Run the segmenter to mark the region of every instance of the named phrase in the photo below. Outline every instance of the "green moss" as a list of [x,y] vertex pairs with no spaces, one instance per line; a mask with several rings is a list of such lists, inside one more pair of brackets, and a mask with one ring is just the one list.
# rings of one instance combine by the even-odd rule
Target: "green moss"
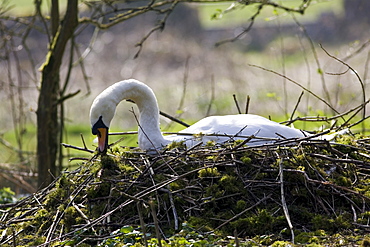
[[362,241],[361,246],[362,247],[370,247],[370,238],[368,237],[367,237]]
[[203,217],[196,217],[193,216],[189,217],[188,223],[194,227],[195,228],[202,231],[209,232],[214,230],[212,226],[210,226],[210,221],[206,219]]
[[119,157],[127,158],[131,158],[136,156],[135,152],[131,152],[133,151],[129,148],[131,147],[127,147],[117,146],[117,145],[112,148],[112,154]]
[[358,215],[357,223],[365,225],[368,225],[370,221],[370,211],[367,211]]
[[237,177],[227,174],[226,174],[222,176],[219,182],[225,190],[226,191],[230,193],[235,193],[240,191],[240,188],[244,185],[242,184],[241,184],[237,178]]
[[[62,222],[64,224],[66,232],[70,231],[70,230],[72,226],[77,224],[81,224],[85,222],[81,216],[81,215],[74,206],[69,206],[64,212],[64,216]],[[85,210],[80,208],[79,210],[83,211]]]
[[238,211],[239,212],[244,210],[247,206],[247,205],[246,201],[242,200],[238,200],[236,204],[236,208]]
[[214,147],[216,144],[216,142],[214,141],[208,141],[205,145],[205,147]]
[[[102,167],[101,168],[101,163],[96,161],[93,162],[92,161],[89,167],[89,173],[93,174],[96,178],[97,175],[100,171]],[[81,175],[85,173],[86,172],[85,170],[81,170]]]
[[156,174],[155,173],[154,178],[156,182],[161,182],[167,180],[167,177],[165,175],[161,174]]
[[63,174],[56,184],[56,187],[59,188],[67,188],[71,186],[72,182],[68,179],[67,174]]
[[90,215],[95,218],[97,218],[105,212],[107,205],[101,203],[97,203],[93,205],[92,206],[90,210],[89,215]]
[[167,148],[171,150],[174,149],[180,148],[181,149],[185,149],[186,147],[186,146],[184,141],[176,142],[175,141],[167,145]]
[[125,174],[129,175],[127,174],[131,173],[135,171],[135,168],[131,165],[129,165],[123,162],[119,163],[118,166],[119,170]]
[[271,245],[269,246],[274,247],[285,247],[292,246],[292,243],[291,242],[283,241],[276,241]]
[[210,156],[206,156],[206,160],[215,161],[219,158],[218,157],[217,155],[208,155]]
[[178,181],[170,183],[170,187],[172,191],[181,189],[185,187],[185,183],[181,181]]
[[220,176],[220,172],[218,171],[217,167],[212,167],[214,168],[207,168],[199,170],[198,173],[200,178],[215,177],[216,177]]
[[284,217],[275,217],[270,214],[267,210],[263,209],[258,211],[256,214],[248,217],[238,219],[230,223],[232,229],[245,229],[247,235],[249,236],[267,234],[273,231],[277,227],[281,227],[283,230],[286,226],[286,221]]
[[57,188],[51,191],[47,196],[45,202],[45,207],[48,208],[54,208],[59,206],[66,198],[68,194],[67,195],[67,190],[63,188],[57,187]]
[[351,179],[345,176],[339,176],[339,177],[334,180],[334,181],[337,185],[342,186],[350,187],[352,186],[352,182]]
[[117,170],[118,168],[117,163],[116,165],[116,160],[110,156],[106,155],[105,155],[101,157],[101,164],[103,169],[112,170]]
[[111,188],[111,183],[107,182],[101,182],[97,184],[88,188],[86,192],[89,199],[91,199],[108,196],[110,194]]
[[252,163],[252,159],[249,157],[244,156],[244,157],[241,158],[241,160],[244,164],[248,165]]
[[41,209],[39,210],[38,210],[35,216],[29,225],[26,226],[28,226],[28,230],[30,230],[34,227],[35,227],[37,231],[36,235],[41,236],[43,231],[45,231],[51,225],[52,221],[52,217],[53,215],[45,209]]
[[296,235],[295,238],[296,243],[303,244],[314,244],[311,246],[316,246],[314,245],[320,243],[322,238],[328,235],[327,234],[325,231],[321,230],[316,230],[318,231],[308,232],[302,232]]
[[339,216],[335,218],[326,217],[328,216],[318,215],[314,216],[311,221],[313,225],[314,230],[324,230],[332,233],[337,231],[341,229],[348,229],[352,227],[350,216],[349,214],[344,214]]
[[216,198],[218,198],[222,196],[223,194],[224,196],[224,191],[220,189],[218,184],[213,184],[209,186],[208,186],[205,191],[206,192],[205,195],[206,197],[210,197],[210,196],[215,199]]

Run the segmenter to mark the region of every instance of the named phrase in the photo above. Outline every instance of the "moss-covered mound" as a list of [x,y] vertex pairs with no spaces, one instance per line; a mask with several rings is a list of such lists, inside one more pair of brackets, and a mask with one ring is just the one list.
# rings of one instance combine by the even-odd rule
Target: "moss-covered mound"
[[106,156],[95,156],[89,161],[84,162],[77,170],[66,172],[48,187],[20,201],[13,207],[2,206],[0,213],[0,246],[22,245],[26,246],[49,245],[75,245],[80,244],[95,246],[99,244],[132,242],[141,245],[154,236],[163,238],[184,233],[187,227],[187,233],[210,233],[220,236],[234,236],[233,241],[260,236],[273,240],[284,240],[299,243],[315,242],[313,236],[342,233],[353,235],[352,241],[360,240],[369,228],[370,214],[370,139],[357,139],[347,136],[337,140],[337,144],[331,144],[325,141],[305,141],[298,143],[291,142],[284,146],[272,145],[251,148],[239,142],[222,145],[214,145],[198,146],[187,150],[175,145],[160,153],[154,154],[147,154],[130,150],[126,148],[115,148]]

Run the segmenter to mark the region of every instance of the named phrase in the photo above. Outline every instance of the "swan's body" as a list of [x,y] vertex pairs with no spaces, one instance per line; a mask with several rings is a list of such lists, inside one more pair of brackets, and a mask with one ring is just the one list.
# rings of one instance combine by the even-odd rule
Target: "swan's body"
[[[98,135],[99,145],[99,151],[104,153],[108,144],[108,131],[111,121],[115,114],[116,106],[123,100],[132,100],[137,104],[140,114],[138,134],[139,147],[144,150],[155,149],[159,149],[174,141],[185,141],[186,145],[190,146],[194,145],[200,141],[204,142],[211,140],[221,143],[231,139],[245,139],[249,136],[261,137],[266,139],[251,140],[248,144],[251,145],[270,143],[277,139],[306,137],[306,134],[300,130],[288,127],[269,120],[260,116],[249,114],[245,114],[221,116],[215,116],[204,118],[193,125],[181,131],[177,135],[163,136],[160,130],[159,123],[159,110],[156,98],[152,90],[145,84],[133,79],[118,82],[109,87],[96,97],[90,109],[90,118],[92,129],[92,133]],[[208,135],[203,136],[200,140],[190,135],[185,135],[185,133],[196,134],[212,134],[227,135],[227,136]]]
[[[269,120],[261,116],[250,114],[239,114],[237,115],[211,116],[200,120],[191,126],[179,132],[179,135],[172,136],[168,136],[169,139],[173,137],[175,139],[186,139],[187,146],[192,146],[198,143],[200,141],[192,137],[181,136],[181,133],[190,133],[194,134],[201,133],[205,135],[201,137],[203,143],[210,141],[214,141],[218,143],[223,143],[230,140],[249,138],[248,145],[260,145],[287,138],[298,138],[307,136],[303,131],[285,126]],[[256,137],[251,139],[250,138],[251,136]]]

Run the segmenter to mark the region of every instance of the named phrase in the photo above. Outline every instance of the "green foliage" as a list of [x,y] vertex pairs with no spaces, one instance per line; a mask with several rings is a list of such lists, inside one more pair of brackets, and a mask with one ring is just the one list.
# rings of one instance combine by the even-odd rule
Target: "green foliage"
[[216,177],[220,176],[220,172],[219,174],[217,167],[212,167],[214,168],[209,167],[211,168],[207,168],[199,170],[198,173],[200,178],[215,177]]
[[227,193],[236,193],[240,191],[240,187],[244,186],[243,185],[238,178],[232,175],[227,174],[223,176],[222,176],[219,182],[219,183],[224,189]]
[[168,144],[167,148],[171,150],[174,149],[178,148],[182,148],[182,149],[186,148],[185,142],[183,141],[179,141],[181,142],[173,142],[169,144]]
[[15,193],[8,187],[5,187],[0,189],[0,204],[10,203],[15,201],[15,196],[14,198]]
[[276,241],[271,245],[269,246],[274,247],[285,247],[292,246],[292,243],[287,241]]
[[251,164],[252,160],[250,157],[243,156],[245,157],[241,157],[241,161],[245,164],[247,165]]
[[[181,230],[177,233],[167,238],[166,241],[161,240],[161,245],[164,247],[193,247],[216,246],[235,246],[235,239],[231,237],[224,237],[219,235],[213,234],[207,234],[205,235],[200,233],[194,228],[187,223],[183,223]],[[98,246],[144,246],[144,238],[141,229],[131,226],[125,226],[111,233],[112,237],[101,242]],[[148,246],[158,246],[158,239],[152,236],[152,234],[146,234],[146,237]],[[239,239],[240,246],[255,246],[254,241]]]
[[332,217],[327,217],[323,215],[317,215],[313,216],[312,220],[311,220],[313,227],[314,230],[325,230],[326,232],[333,233],[344,229],[348,229],[352,226],[350,219],[349,220],[350,215],[346,214],[342,215],[340,215],[336,217],[330,218]]
[[275,217],[266,210],[264,209],[258,211],[254,214],[248,217],[238,219],[230,223],[233,229],[244,229],[248,232],[248,236],[261,235],[271,233],[276,229],[280,228],[281,230],[287,227],[285,218],[281,216],[282,217]]
[[101,161],[102,169],[111,169],[109,170],[117,169],[116,161],[110,156],[106,155],[105,155],[101,157]]

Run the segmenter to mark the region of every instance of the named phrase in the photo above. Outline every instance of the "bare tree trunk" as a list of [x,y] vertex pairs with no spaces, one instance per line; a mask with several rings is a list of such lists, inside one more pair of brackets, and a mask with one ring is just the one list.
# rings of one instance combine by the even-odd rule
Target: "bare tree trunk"
[[[58,28],[52,27],[53,31],[57,30],[52,40],[45,62],[41,68],[42,72],[40,93],[38,102],[37,117],[37,150],[38,172],[39,173],[38,184],[39,188],[47,186],[53,179],[52,175],[56,175],[56,161],[57,151],[59,147],[58,138],[59,134],[58,121],[58,106],[59,84],[59,73],[66,45],[71,38],[78,24],[78,16],[77,0],[69,0],[66,13],[63,21]],[[58,4],[58,1],[54,0],[51,4]],[[52,7],[54,10],[59,8]]]

